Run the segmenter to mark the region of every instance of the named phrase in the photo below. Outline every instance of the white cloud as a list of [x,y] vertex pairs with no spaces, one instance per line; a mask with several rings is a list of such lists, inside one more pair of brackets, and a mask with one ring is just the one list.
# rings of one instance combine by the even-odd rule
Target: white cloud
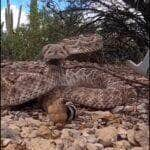
[[[19,8],[18,9],[15,5],[11,5],[10,7],[13,12],[13,28],[16,29],[18,20]],[[20,26],[21,24],[25,24],[29,23],[29,21],[26,13],[24,13],[26,12],[22,10],[20,21]],[[1,11],[1,22],[4,22],[4,25],[3,30],[6,31],[6,27],[5,16],[5,9],[4,7]]]

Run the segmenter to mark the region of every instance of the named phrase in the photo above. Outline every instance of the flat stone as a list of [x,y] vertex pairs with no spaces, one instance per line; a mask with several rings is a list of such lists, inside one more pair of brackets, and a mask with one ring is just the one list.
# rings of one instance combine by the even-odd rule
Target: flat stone
[[25,118],[26,122],[30,125],[35,126],[40,126],[41,124],[42,123],[38,120],[34,119],[31,117],[27,118]]
[[94,144],[90,143],[87,143],[87,150],[103,150],[104,148],[104,146],[103,145],[98,143]]
[[37,136],[37,130],[34,130],[30,127],[24,127],[23,126],[22,131],[20,134],[21,137],[24,138],[33,138]]
[[131,150],[143,150],[143,148],[141,147],[133,147],[135,148],[131,148]]
[[117,150],[115,148],[111,147],[106,147],[108,148],[104,148],[104,150]]
[[8,127],[11,129],[17,131],[15,132],[20,132],[21,129],[19,129],[21,128],[13,124],[10,124]]

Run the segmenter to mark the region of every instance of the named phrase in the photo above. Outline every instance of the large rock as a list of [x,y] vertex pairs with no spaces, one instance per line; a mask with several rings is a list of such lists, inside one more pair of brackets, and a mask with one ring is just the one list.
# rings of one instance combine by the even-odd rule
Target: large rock
[[82,133],[77,130],[73,129],[63,129],[62,131],[61,138],[68,139],[72,139],[72,140],[80,137],[81,134]]
[[85,129],[80,133],[82,133],[82,137],[83,136],[86,138],[89,143],[97,143],[98,141],[98,140],[95,135],[96,134],[89,134],[88,130],[85,130]]
[[58,150],[62,150],[64,148],[64,144],[62,139],[58,138],[60,139],[56,139],[55,141],[56,145],[56,149]]
[[37,132],[37,135],[43,137],[43,138],[47,138],[51,137],[51,133],[50,129],[46,126],[40,126]]
[[76,147],[76,149],[82,150],[86,149],[87,142],[85,138],[81,138],[79,139],[75,139],[75,140],[73,144],[74,147]]
[[53,144],[50,140],[46,139],[38,138],[32,138],[30,144],[30,148],[33,150],[55,150],[56,148],[55,144]]
[[111,126],[107,127],[106,127],[96,130],[96,135],[100,143],[104,145],[105,146],[109,146],[113,145],[113,144],[117,139],[117,129],[115,127]]
[[90,136],[86,136],[87,142],[92,143],[93,143],[93,144],[98,142],[98,139],[94,136],[96,135],[88,135]]
[[17,143],[13,142],[15,143],[11,143],[7,145],[4,149],[5,150],[27,150],[26,147],[26,145],[21,145]]
[[149,148],[149,128],[148,127],[146,128],[141,129],[143,130],[139,130],[135,131],[134,137],[136,142],[137,142],[141,145],[139,146],[142,146],[144,150],[148,150]]
[[127,131],[127,138],[130,143],[135,146],[139,144],[135,141],[134,135],[135,133],[134,129],[130,129],[128,130]]
[[116,142],[114,147],[119,150],[131,150],[131,146],[129,142],[125,140],[120,140],[122,141],[118,141]]
[[1,127],[1,138],[7,138],[11,139],[16,140],[20,138],[19,135],[19,131],[17,131],[7,127],[5,128],[6,127]]
[[139,146],[140,144],[141,148],[142,146],[144,150],[148,149],[149,145],[149,130],[148,126],[142,125],[141,125],[136,129],[131,129],[127,131],[127,136],[128,140],[131,144],[135,146]]

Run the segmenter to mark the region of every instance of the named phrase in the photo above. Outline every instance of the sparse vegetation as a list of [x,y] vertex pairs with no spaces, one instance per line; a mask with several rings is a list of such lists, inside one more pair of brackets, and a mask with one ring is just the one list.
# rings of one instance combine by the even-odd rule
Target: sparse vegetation
[[[55,43],[59,41],[65,37],[69,37],[74,35],[91,32],[96,32],[102,36],[104,40],[104,50],[90,56],[89,59],[96,61],[99,60],[107,61],[111,61],[131,59],[138,61],[143,57],[146,52],[145,47],[148,47],[149,40],[148,35],[148,31],[149,25],[147,22],[149,21],[145,13],[144,13],[147,9],[144,10],[138,7],[135,7],[136,5],[128,1],[123,1],[128,5],[116,3],[111,2],[111,5],[108,5],[106,1],[97,1],[87,0],[83,1],[77,0],[79,1],[66,0],[68,5],[64,10],[58,8],[56,2],[47,0],[41,2],[45,4],[41,10],[38,6],[37,0],[31,0],[30,5],[30,12],[29,17],[30,23],[25,25],[18,26],[16,30],[11,30],[12,26],[9,20],[14,20],[10,17],[6,16],[11,19],[6,19],[7,25],[7,32],[5,33],[2,32],[1,43],[1,49],[2,47],[1,55],[2,59],[23,60],[33,60],[37,59],[40,52],[43,46],[48,43]],[[143,19],[136,10],[134,13],[129,10],[133,7],[141,11],[145,18]],[[13,16],[8,4],[6,12],[10,14],[9,16]],[[99,6],[108,10],[99,10]],[[149,5],[149,4],[141,6],[145,7]],[[84,58],[84,56],[80,56],[80,59]],[[8,25],[9,22],[10,28]],[[89,15],[94,14],[96,15]],[[19,22],[19,16],[18,19]]]

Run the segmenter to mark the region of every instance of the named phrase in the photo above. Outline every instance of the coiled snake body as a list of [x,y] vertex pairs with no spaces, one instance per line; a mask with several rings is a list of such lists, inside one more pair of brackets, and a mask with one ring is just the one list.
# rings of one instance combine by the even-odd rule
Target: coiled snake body
[[100,48],[102,48],[102,38],[95,35],[81,36],[70,39],[63,39],[60,43],[54,44],[49,44],[43,47],[42,53],[42,57],[43,61],[30,61],[10,62],[1,63],[1,106],[4,107],[13,106],[21,104],[36,98],[54,100],[61,96],[65,101],[71,101],[80,105],[93,108],[99,109],[112,108],[118,105],[122,105],[136,100],[136,93],[134,89],[130,86],[121,81],[117,78],[110,75],[100,70],[93,67],[85,67],[84,63],[79,63],[81,67],[72,67],[75,65],[73,64],[71,69],[64,66],[69,66],[65,60],[68,56],[79,53],[87,53],[95,51]]

